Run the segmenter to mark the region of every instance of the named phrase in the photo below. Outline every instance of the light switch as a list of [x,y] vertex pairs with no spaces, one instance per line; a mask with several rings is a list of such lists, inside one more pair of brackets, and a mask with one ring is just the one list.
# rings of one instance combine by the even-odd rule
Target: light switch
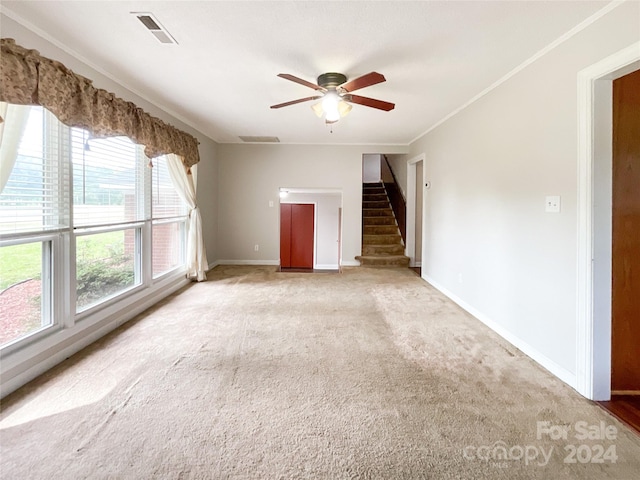
[[546,196],[545,201],[545,211],[548,213],[559,213],[560,211],[560,205],[561,197],[559,196]]
[[273,207],[274,205],[274,204],[273,200],[270,200],[269,203],[269,207]]

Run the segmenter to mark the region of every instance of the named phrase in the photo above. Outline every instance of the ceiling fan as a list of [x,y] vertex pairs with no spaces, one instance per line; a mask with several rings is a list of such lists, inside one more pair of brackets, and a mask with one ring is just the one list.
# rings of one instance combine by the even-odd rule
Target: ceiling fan
[[309,101],[323,99],[311,107],[320,118],[324,115],[326,124],[335,123],[352,109],[352,103],[387,111],[395,109],[395,104],[384,101],[352,94],[351,92],[386,81],[385,77],[381,73],[371,72],[348,82],[346,76],[340,73],[331,72],[320,75],[317,79],[317,85],[292,75],[282,73],[277,76],[316,90],[320,94],[270,106],[274,109]]

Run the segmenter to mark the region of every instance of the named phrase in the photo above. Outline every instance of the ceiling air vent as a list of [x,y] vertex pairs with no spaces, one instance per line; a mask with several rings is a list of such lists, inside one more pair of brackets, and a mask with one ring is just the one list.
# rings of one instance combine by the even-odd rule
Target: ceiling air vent
[[151,13],[147,12],[131,12],[131,14],[136,16],[140,21],[161,43],[166,44],[177,44],[177,41],[173,37],[160,23]]
[[243,142],[254,143],[279,143],[280,141],[278,137],[270,136],[239,136],[239,137]]

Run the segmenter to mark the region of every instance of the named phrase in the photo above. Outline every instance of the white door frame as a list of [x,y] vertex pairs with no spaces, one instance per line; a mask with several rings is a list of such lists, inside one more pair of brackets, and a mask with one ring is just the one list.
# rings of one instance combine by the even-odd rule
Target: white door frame
[[[425,175],[425,166],[424,161],[427,156],[423,153],[408,160],[407,161],[407,193],[406,216],[406,243],[405,248],[406,254],[410,259],[410,266],[415,266],[416,247],[415,242],[416,226],[415,221],[417,194],[416,187],[417,163],[423,160],[423,177],[421,183],[423,186]],[[424,230],[424,194],[423,196],[423,206],[422,210],[423,216],[423,220],[422,224]],[[421,257],[424,258],[424,249],[423,247]],[[422,246],[424,246],[424,234],[423,239]]]
[[611,266],[612,144],[612,84],[613,80],[640,68],[640,42],[637,42],[578,73],[578,225],[577,268],[576,390],[588,398],[594,400],[609,400],[611,393]]
[[[313,268],[321,270],[326,269],[336,269],[341,270],[342,266],[342,244],[343,218],[339,217],[338,234],[337,244],[338,248],[337,265],[318,265],[317,260],[317,251],[319,230],[318,229],[318,201],[303,199],[301,201],[291,200],[288,196],[282,197],[280,194],[285,191],[288,194],[299,195],[303,196],[308,195],[339,194],[340,202],[340,209],[343,209],[343,193],[342,189],[336,188],[311,188],[289,187],[279,187],[278,191],[279,197],[279,204],[290,204],[294,203],[303,204],[314,204],[314,235]],[[280,234],[281,218],[278,210],[278,235]],[[281,261],[281,253],[278,243],[278,266]]]

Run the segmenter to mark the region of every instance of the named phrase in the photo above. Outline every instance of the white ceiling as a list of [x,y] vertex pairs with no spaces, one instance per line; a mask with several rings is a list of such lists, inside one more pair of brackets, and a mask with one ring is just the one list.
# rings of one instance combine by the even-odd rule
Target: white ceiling
[[[343,144],[407,144],[557,38],[605,6],[609,2],[581,1],[399,1],[377,2],[345,1],[324,2],[164,1],[2,1],[3,12],[111,76],[115,80],[222,144],[240,142],[239,136],[277,136],[284,143]],[[375,70],[385,75],[387,82],[360,90],[358,94],[396,103],[396,109],[387,113],[355,104],[350,114],[335,125],[332,132],[309,108],[313,101],[275,110],[270,105],[313,95],[312,89],[275,77],[279,73],[289,73],[315,83],[317,75],[333,70],[353,78]],[[163,46],[130,12],[152,12],[180,44]]]

